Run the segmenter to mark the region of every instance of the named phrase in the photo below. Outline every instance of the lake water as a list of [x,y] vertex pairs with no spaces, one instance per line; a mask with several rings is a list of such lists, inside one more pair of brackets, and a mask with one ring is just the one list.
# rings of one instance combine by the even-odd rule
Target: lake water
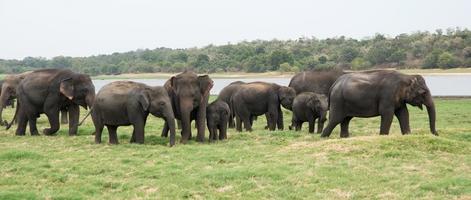
[[[424,76],[428,86],[434,96],[471,96],[471,75],[435,75],[431,76]],[[275,83],[282,85],[288,85],[291,78],[265,78],[231,79],[213,79],[214,85],[211,91],[211,94],[217,94],[226,86],[232,82],[240,80],[246,82],[261,81]],[[148,85],[155,86],[162,86],[167,79],[124,79],[127,80],[144,83]],[[97,92],[106,84],[120,79],[113,79],[111,80],[93,80],[94,85]]]

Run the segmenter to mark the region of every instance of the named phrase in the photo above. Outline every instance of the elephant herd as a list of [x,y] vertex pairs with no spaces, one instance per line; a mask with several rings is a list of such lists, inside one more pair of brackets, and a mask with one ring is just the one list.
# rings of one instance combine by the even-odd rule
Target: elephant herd
[[[293,112],[290,129],[301,130],[302,124],[308,121],[310,134],[314,132],[315,123],[317,120],[317,131],[323,137],[328,137],[336,126],[340,123],[340,137],[349,137],[348,124],[353,117],[368,117],[381,116],[380,134],[388,134],[394,116],[398,118],[402,134],[410,134],[409,115],[406,103],[421,109],[423,105],[427,108],[431,133],[436,135],[435,122],[436,116],[434,103],[430,91],[421,75],[408,75],[392,70],[375,70],[356,72],[347,72],[340,70],[315,70],[298,73],[291,80],[288,86],[283,86],[273,83],[236,81],[223,88],[215,101],[208,105],[210,91],[213,86],[213,80],[207,75],[199,75],[188,70],[172,77],[162,86],[151,86],[130,81],[117,81],[107,84],[96,95],[94,86],[89,76],[66,69],[43,69],[6,77],[1,83],[0,98],[0,123],[9,128],[16,120],[17,124],[16,135],[24,135],[28,124],[31,135],[39,135],[35,122],[40,114],[46,114],[50,127],[43,130],[44,135],[56,134],[60,126],[59,113],[63,114],[61,122],[69,124],[69,135],[76,135],[79,124],[79,106],[89,110],[95,129],[95,143],[101,143],[102,128],[107,127],[109,135],[109,143],[118,144],[116,131],[119,126],[133,125],[131,143],[144,143],[144,130],[149,113],[165,120],[161,137],[168,137],[170,132],[169,146],[175,145],[176,119],[181,125],[181,143],[185,143],[192,138],[191,123],[194,119],[197,131],[195,141],[204,142],[206,125],[209,131],[209,141],[227,139],[227,129],[235,127],[237,131],[242,131],[242,126],[248,131],[252,130],[253,121],[260,115],[265,115],[267,122],[266,128],[271,131],[284,129],[282,107]],[[16,98],[18,102],[13,120],[9,124],[1,118],[2,109]],[[323,128],[329,111],[327,128]]]

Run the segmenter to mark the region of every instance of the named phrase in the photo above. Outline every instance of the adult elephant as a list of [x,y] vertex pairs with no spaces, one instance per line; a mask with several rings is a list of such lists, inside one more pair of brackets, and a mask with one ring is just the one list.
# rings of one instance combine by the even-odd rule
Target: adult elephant
[[[280,105],[290,110],[296,94],[292,88],[273,83],[259,82],[253,82],[251,83],[243,84],[239,90],[232,96],[231,105],[237,118],[243,122],[246,130],[251,131],[251,123],[252,117],[260,115],[267,114],[268,129],[274,131],[277,124],[280,129],[283,129],[283,114]],[[236,130],[242,131],[242,125],[238,121]]]
[[321,69],[323,70],[314,70],[301,72],[294,75],[290,81],[289,86],[293,88],[296,92],[297,95],[303,92],[313,92],[319,94],[323,94],[327,96],[329,94],[329,90],[333,83],[341,76],[346,73],[344,71],[336,69],[331,69],[327,70]]
[[328,137],[337,124],[341,123],[341,137],[348,137],[349,133],[348,128],[350,120],[354,117],[368,117],[381,116],[380,135],[389,134],[390,128],[394,114],[399,121],[402,134],[410,134],[409,115],[406,104],[410,104],[422,109],[422,104],[426,106],[428,112],[430,129],[432,134],[438,135],[435,126],[436,115],[434,103],[430,92],[423,77],[419,75],[406,75],[396,71],[390,70],[375,70],[348,74],[341,76],[334,84],[331,89],[329,100],[330,106],[329,123],[322,133],[321,137]]
[[117,144],[118,140],[116,131],[118,126],[122,126],[133,125],[134,128],[131,139],[131,143],[144,143],[144,136],[145,126],[149,113],[157,117],[163,118],[168,125],[170,130],[170,146],[175,145],[175,120],[170,99],[166,90],[160,86],[151,87],[145,84],[128,81],[117,81],[106,85],[100,90],[96,96],[92,111],[92,117],[95,128],[95,143],[101,143],[101,138],[102,130],[106,124],[109,134],[109,142],[112,144]]
[[[197,131],[197,135],[196,139],[199,143],[204,141],[206,125],[206,110],[208,103],[209,95],[210,91],[213,86],[213,80],[207,75],[203,75],[199,76],[195,73],[191,71],[185,71],[172,77],[166,82],[164,86],[166,89],[172,102],[173,111],[176,119],[181,120],[182,128],[181,136],[182,134],[181,142],[186,143],[191,137],[191,121],[196,119]],[[163,138],[168,136],[169,124],[165,123],[162,134]]]
[[[221,90],[216,100],[217,101],[222,101],[228,104],[229,105],[231,105],[230,102],[231,99],[233,94],[239,89],[241,88],[241,85],[246,84],[246,82],[240,81],[236,81],[234,82],[233,82],[228,85]],[[232,109],[230,109],[229,120],[229,128],[234,128],[235,126],[234,118],[234,114]]]
[[43,130],[44,135],[51,135],[57,132],[60,126],[59,119],[59,111],[64,108],[67,108],[69,115],[69,135],[76,135],[77,131],[79,115],[79,106],[86,108],[92,106],[95,96],[95,89],[89,76],[84,74],[76,73],[67,69],[44,69],[34,71],[29,74],[22,80],[17,88],[18,96],[18,104],[16,112],[18,123],[18,127],[16,131],[16,135],[24,135],[27,123],[29,123],[31,135],[38,135],[36,124],[36,120],[42,112],[47,115],[51,127]]
[[[30,71],[19,74],[11,75],[7,75],[4,80],[0,81],[1,88],[0,89],[0,125],[8,125],[8,122],[2,118],[3,109],[7,106],[10,105],[14,106],[14,101],[17,97],[17,88],[21,80],[22,80],[32,71]],[[67,112],[66,108],[62,108],[64,109],[61,109],[61,122],[63,123],[67,123],[68,119],[67,118]]]

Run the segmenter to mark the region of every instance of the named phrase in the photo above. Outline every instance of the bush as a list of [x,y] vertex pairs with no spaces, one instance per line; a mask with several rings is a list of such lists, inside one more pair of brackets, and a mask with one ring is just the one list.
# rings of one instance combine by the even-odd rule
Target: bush
[[370,67],[371,67],[371,63],[365,59],[361,57],[358,57],[354,59],[351,63],[351,68],[354,70],[361,70],[366,69]]
[[437,63],[440,68],[444,68],[445,69],[459,67],[461,64],[460,60],[451,54],[452,53],[445,52],[438,57],[438,63]]

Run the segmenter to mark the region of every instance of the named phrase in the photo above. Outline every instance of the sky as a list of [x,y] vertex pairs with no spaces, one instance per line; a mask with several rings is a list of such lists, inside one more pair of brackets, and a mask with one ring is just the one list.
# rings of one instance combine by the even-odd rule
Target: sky
[[296,39],[302,37],[326,38],[344,36],[360,39],[380,33],[390,36],[418,31],[430,31],[458,27],[471,29],[471,0],[330,0],[326,1],[306,0],[170,0],[159,0],[0,0],[0,59],[21,59],[28,56],[50,58],[56,56],[87,56],[129,51],[139,49],[152,49],[160,47],[181,48],[202,47],[210,44],[219,45],[247,40]]

